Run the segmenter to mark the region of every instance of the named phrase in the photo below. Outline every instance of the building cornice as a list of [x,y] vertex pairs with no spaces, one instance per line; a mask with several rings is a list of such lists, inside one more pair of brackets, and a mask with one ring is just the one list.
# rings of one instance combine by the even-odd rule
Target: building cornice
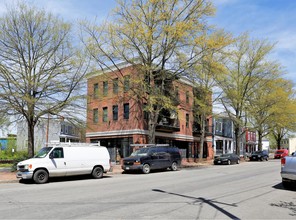
[[[133,135],[137,135],[135,134],[142,135],[148,135],[149,132],[146,130],[136,129],[132,129],[134,130],[118,130],[102,132],[90,132],[86,133],[86,137],[88,138],[97,137],[116,136]],[[156,136],[158,136],[170,138],[180,139],[189,141],[193,141],[194,139],[194,137],[189,135],[176,134],[172,133],[156,132]]]

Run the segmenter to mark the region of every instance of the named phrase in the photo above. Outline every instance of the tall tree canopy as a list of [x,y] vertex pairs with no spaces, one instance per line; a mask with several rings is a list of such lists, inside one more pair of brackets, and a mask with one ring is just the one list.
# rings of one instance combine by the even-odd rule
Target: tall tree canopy
[[246,107],[248,103],[248,99],[252,94],[257,92],[256,89],[262,80],[276,78],[282,74],[281,67],[277,62],[269,60],[268,56],[271,52],[274,46],[266,40],[253,40],[246,34],[242,34],[237,40],[231,48],[229,57],[225,61],[226,71],[223,78],[219,80],[219,85],[222,89],[224,94],[221,100],[222,103],[227,112],[234,123],[234,130],[236,149],[236,153],[240,155],[240,140],[243,133],[242,129],[246,124]]
[[[171,91],[167,91],[167,80],[173,80],[181,76],[186,70],[197,62],[202,57],[203,49],[201,46],[204,40],[205,35],[209,29],[205,19],[214,14],[214,9],[210,1],[204,0],[139,0],[123,1],[118,1],[118,6],[114,12],[113,20],[100,26],[88,24],[84,24],[84,29],[88,34],[85,43],[90,53],[100,67],[104,69],[115,65],[119,62],[125,62],[132,65],[140,63],[139,73],[145,81],[137,82],[140,89],[136,92],[145,98],[146,108],[146,112],[148,112],[149,139],[149,143],[155,143],[155,129],[159,114],[163,108],[170,109],[174,109],[174,105],[172,99],[168,94],[175,94]],[[157,84],[158,89],[154,89]]]
[[[262,151],[262,138],[266,136],[271,132],[273,135],[274,131],[274,127],[275,123],[279,123],[281,120],[283,124],[284,122],[282,120],[284,116],[286,111],[283,110],[283,106],[291,106],[293,93],[294,93],[291,82],[282,78],[278,78],[274,79],[264,79],[259,83],[255,86],[256,92],[253,92],[248,98],[248,103],[246,109],[248,120],[251,124],[251,126],[257,130],[258,136],[258,148]],[[288,115],[291,121],[289,122],[296,124],[292,120],[296,118],[290,116],[292,115]],[[292,126],[286,124],[287,128]],[[279,115],[279,113],[282,114],[284,115]],[[296,110],[294,106],[295,113]]]
[[8,12],[0,18],[0,104],[0,108],[8,114],[23,117],[27,123],[28,127],[28,156],[34,156],[34,126],[43,115],[52,114],[59,114],[59,112],[72,104],[77,99],[74,95],[84,74],[83,63],[85,63],[71,45],[71,25],[43,10],[21,4],[14,7],[8,8]]

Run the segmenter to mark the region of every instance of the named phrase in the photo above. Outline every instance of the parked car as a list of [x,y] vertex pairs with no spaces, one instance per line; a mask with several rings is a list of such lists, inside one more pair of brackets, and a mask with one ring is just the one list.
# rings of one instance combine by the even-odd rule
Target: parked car
[[274,159],[280,159],[284,157],[289,155],[289,151],[286,149],[279,149],[281,150],[277,150],[274,155]]
[[41,184],[47,182],[49,178],[54,177],[60,177],[78,175],[83,175],[90,174],[94,178],[98,179],[103,177],[103,173],[105,173],[111,169],[110,160],[110,156],[107,148],[102,146],[98,146],[98,144],[80,143],[58,143],[47,147],[42,148],[33,158],[19,162],[17,165],[17,169],[18,171],[16,175],[17,178],[26,179],[33,179],[36,183]]
[[169,168],[175,172],[181,164],[181,155],[177,147],[163,146],[151,146],[149,147],[144,147],[132,153],[129,157],[123,158],[122,169],[126,172],[130,171],[141,170],[144,174],[148,174],[152,170],[161,169],[165,169]]
[[293,156],[288,156],[281,158],[281,170],[282,184],[284,188],[288,188],[292,187],[295,188],[296,186],[296,155],[295,152]]
[[256,151],[252,153],[249,159],[251,160],[249,161],[261,161],[265,160],[268,161],[269,157],[268,152],[264,150],[262,151]]
[[239,164],[240,162],[240,157],[234,153],[226,153],[228,154],[223,154],[219,156],[214,159],[214,163],[215,165],[222,164],[229,164],[227,165],[234,164]]

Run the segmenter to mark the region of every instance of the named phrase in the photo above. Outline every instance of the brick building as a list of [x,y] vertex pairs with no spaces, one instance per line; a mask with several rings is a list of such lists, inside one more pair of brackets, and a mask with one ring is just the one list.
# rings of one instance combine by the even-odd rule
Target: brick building
[[[147,116],[143,109],[145,105],[144,101],[133,92],[133,84],[138,80],[142,80],[134,67],[126,64],[119,64],[120,71],[110,68],[94,73],[88,80],[87,87],[88,85],[87,121],[86,138],[87,142],[96,142],[100,141],[101,145],[106,146],[110,153],[112,162],[119,161],[120,157],[128,157],[133,150],[133,144],[143,144],[148,142],[147,136],[148,132],[147,120]],[[193,101],[194,90],[190,82],[183,79],[179,79],[171,82],[169,92],[175,94],[178,105],[178,112],[166,111],[161,112],[156,129],[156,144],[169,144],[177,147],[181,150],[183,158],[190,160],[196,158],[198,154],[200,143],[200,137],[198,133],[194,132]],[[213,156],[211,138],[207,138],[204,147],[205,157],[212,158]]]

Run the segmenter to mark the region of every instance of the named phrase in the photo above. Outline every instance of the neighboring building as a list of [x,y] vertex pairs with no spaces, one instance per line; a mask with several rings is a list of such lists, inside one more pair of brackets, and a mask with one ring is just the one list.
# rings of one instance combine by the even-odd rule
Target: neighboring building
[[[43,118],[36,124],[35,129],[34,135],[35,141],[34,146],[36,151],[45,146],[48,142],[52,141],[69,142],[79,142],[83,141],[82,138],[85,135],[80,133],[82,132],[72,124],[61,118]],[[26,122],[22,121],[17,124],[17,146],[18,150],[26,150],[28,147],[28,131]]]
[[264,138],[262,140],[262,150],[268,150],[266,151],[270,152],[270,143],[268,139]]
[[224,114],[220,114],[214,117],[214,134],[213,139],[215,144],[214,145],[214,149],[215,155],[220,155],[226,153],[234,152],[233,130],[233,124],[230,118]]
[[281,144],[281,148],[284,149],[288,149],[289,153],[290,154],[291,154],[296,151],[296,138],[294,137],[292,138],[286,138],[282,139]]
[[[121,157],[129,156],[133,149],[132,144],[144,144],[148,143],[148,127],[147,114],[142,110],[145,105],[144,99],[136,98],[131,92],[132,85],[132,80],[146,80],[138,78],[137,69],[130,65],[121,64],[120,71],[110,71],[110,67],[107,71],[99,71],[88,79],[87,127],[86,136],[87,142],[99,142],[108,148],[113,162],[119,161]],[[181,151],[184,158],[193,159],[198,155],[200,143],[200,138],[199,134],[194,132],[193,127],[194,121],[192,109],[193,109],[193,98],[194,94],[193,87],[187,80],[177,80],[171,81],[165,86],[168,86],[167,92],[175,94],[178,107],[178,112],[166,111],[161,111],[156,128],[156,144],[169,144],[173,146],[177,146]],[[211,158],[213,157],[211,140],[210,136],[204,146],[205,157]],[[210,119],[207,123],[211,124]]]
[[[226,113],[221,113],[217,115],[213,118],[214,130],[213,140],[214,144],[213,148],[214,148],[215,155],[220,155],[226,153],[231,153],[235,152],[235,145],[234,126],[232,121]],[[242,134],[243,134],[240,140],[240,150],[239,155],[242,156],[250,153],[257,150],[256,135],[256,131],[251,129],[245,128],[246,129],[241,129]]]
[[256,140],[256,131],[248,128],[246,128],[245,131],[245,146],[244,153],[250,154],[251,153],[257,150],[258,150],[258,146]]

